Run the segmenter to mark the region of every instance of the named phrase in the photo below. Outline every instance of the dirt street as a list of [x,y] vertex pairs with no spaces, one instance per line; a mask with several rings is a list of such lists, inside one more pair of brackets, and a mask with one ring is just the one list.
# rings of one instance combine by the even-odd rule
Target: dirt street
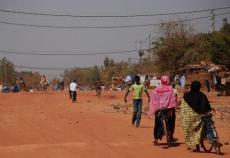
[[[125,105],[123,101],[124,92],[103,92],[100,98],[96,97],[94,91],[90,92],[84,92],[80,91],[78,95],[78,103],[73,103],[69,100],[67,92],[50,92],[18,93],[0,94],[0,158],[154,158],[202,158],[206,157],[210,158],[221,157],[211,153],[194,153],[186,149],[184,142],[184,136],[182,130],[179,115],[177,117],[175,137],[179,139],[175,147],[167,148],[166,145],[156,146],[152,145],[153,137],[153,121],[143,115],[140,128],[132,127],[131,122],[132,102],[130,94],[127,106],[129,111],[125,112]],[[221,148],[224,154],[222,157],[230,158],[230,127],[229,121],[230,119],[230,97],[216,97],[212,91],[208,96],[211,103],[216,110],[215,120],[220,139],[225,145]],[[146,110],[147,108],[146,98],[144,98],[144,105],[143,109]],[[165,138],[160,142],[165,143]]]

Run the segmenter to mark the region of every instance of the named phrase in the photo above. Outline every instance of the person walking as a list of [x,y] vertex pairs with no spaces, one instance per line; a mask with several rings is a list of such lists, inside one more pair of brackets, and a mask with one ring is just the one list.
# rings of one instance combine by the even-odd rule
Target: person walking
[[155,122],[153,132],[154,130],[154,140],[153,144],[158,145],[158,139],[162,140],[163,135],[166,133],[163,129],[163,123],[161,117],[163,116],[160,114],[163,114],[165,118],[166,128],[168,135],[168,140],[169,140],[168,144],[169,146],[173,145],[173,136],[175,128],[175,117],[176,117],[175,113],[175,109],[177,104],[176,102],[176,98],[174,93],[173,88],[169,83],[169,77],[167,76],[162,76],[161,79],[161,85],[160,85],[154,89],[150,96],[150,98],[149,117],[151,117],[154,113],[155,115]]
[[48,90],[49,82],[45,75],[42,75],[40,82],[41,87],[43,91],[47,91]]
[[25,90],[25,86],[26,88],[25,83],[22,77],[21,77],[19,81],[19,83],[20,89],[19,87],[20,91],[24,92]]
[[210,92],[210,85],[209,80],[205,80],[205,84],[207,88],[207,91]]
[[185,139],[185,143],[187,144],[188,148],[193,150],[195,152],[199,152],[200,150],[200,142],[201,144],[204,123],[203,123],[201,115],[204,114],[211,112],[212,110],[211,106],[206,95],[200,91],[201,87],[201,85],[199,81],[193,81],[190,87],[190,91],[185,94],[183,98],[182,102],[180,106],[180,113],[182,122],[182,126],[184,131]]
[[72,102],[73,103],[77,101],[77,93],[78,83],[77,85],[76,80],[73,80],[70,84],[69,88],[71,89],[69,89],[70,91]]
[[101,88],[102,84],[100,80],[100,79],[99,77],[95,84],[96,96],[100,97],[101,95]]
[[126,93],[124,99],[125,102],[127,102],[127,97],[130,92],[133,91],[133,112],[132,121],[132,125],[136,125],[136,127],[139,127],[140,125],[142,110],[142,93],[144,90],[148,98],[148,103],[149,101],[149,95],[147,90],[144,85],[145,84],[140,83],[140,78],[139,76],[135,76],[135,83],[132,85],[130,87]]

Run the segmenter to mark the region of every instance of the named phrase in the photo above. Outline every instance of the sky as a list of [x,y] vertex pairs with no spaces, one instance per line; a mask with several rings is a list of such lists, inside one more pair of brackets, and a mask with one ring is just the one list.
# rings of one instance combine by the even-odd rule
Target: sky
[[[53,68],[91,67],[95,65],[101,66],[105,57],[113,58],[116,62],[125,61],[132,57],[131,62],[136,62],[135,59],[138,59],[138,53],[136,52],[103,55],[93,54],[99,52],[119,52],[135,50],[148,48],[148,38],[151,34],[151,41],[155,41],[160,34],[157,26],[126,28],[56,28],[34,27],[11,25],[0,23],[0,54],[0,58],[5,57],[15,64],[17,71],[36,71],[46,75],[50,78],[60,77],[62,70],[39,70],[31,68],[20,68],[16,66],[32,67]],[[4,10],[28,12],[39,13],[76,15],[125,15],[148,14],[168,13],[175,12],[199,10],[225,7],[230,7],[230,0],[0,0],[0,10]],[[70,27],[82,26],[91,27],[131,25],[153,24],[173,20],[195,18],[193,17],[211,16],[210,12],[196,13],[179,15],[126,18],[96,17],[84,18],[75,17],[30,15],[0,12],[0,22],[17,23],[35,25],[46,25]],[[208,18],[188,22],[195,26],[194,27],[197,32],[207,32],[211,31],[211,20]],[[222,23],[222,20],[225,16],[230,22],[230,14],[216,16],[216,29],[219,29]],[[1,51],[14,52],[25,52],[35,54],[43,53],[54,54],[62,54],[64,55],[33,55],[2,53]],[[230,12],[229,8],[228,9],[215,11],[215,14]],[[65,54],[75,54],[77,53],[90,53],[94,55],[66,55]]]

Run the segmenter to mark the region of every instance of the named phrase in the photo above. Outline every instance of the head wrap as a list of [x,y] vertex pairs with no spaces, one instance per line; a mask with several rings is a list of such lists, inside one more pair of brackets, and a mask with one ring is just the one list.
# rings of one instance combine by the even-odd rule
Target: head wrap
[[185,102],[197,113],[199,114],[203,114],[211,110],[211,107],[209,103],[208,99],[206,95],[200,91],[201,87],[201,85],[199,81],[194,81],[191,83],[190,90],[190,91],[185,94],[184,97]]
[[161,79],[161,85],[160,85],[154,89],[150,96],[150,113],[153,113],[157,111],[158,110],[163,109],[176,107],[176,97],[175,97],[173,89],[171,85],[169,85],[169,77],[167,76],[162,76]]

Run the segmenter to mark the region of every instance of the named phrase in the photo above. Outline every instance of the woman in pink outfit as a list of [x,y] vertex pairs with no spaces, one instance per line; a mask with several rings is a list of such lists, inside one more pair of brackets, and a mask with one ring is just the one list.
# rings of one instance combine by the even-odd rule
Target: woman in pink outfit
[[166,127],[168,132],[169,140],[169,146],[172,145],[173,141],[173,135],[175,127],[175,108],[177,104],[176,102],[176,98],[174,93],[173,88],[169,83],[169,77],[167,76],[162,76],[161,81],[161,85],[160,85],[154,89],[150,96],[150,108],[149,115],[155,114],[155,118],[154,135],[154,144],[158,145],[158,139],[160,139],[161,140],[165,132],[164,133],[162,118],[161,120],[160,112],[164,114],[166,117]]

